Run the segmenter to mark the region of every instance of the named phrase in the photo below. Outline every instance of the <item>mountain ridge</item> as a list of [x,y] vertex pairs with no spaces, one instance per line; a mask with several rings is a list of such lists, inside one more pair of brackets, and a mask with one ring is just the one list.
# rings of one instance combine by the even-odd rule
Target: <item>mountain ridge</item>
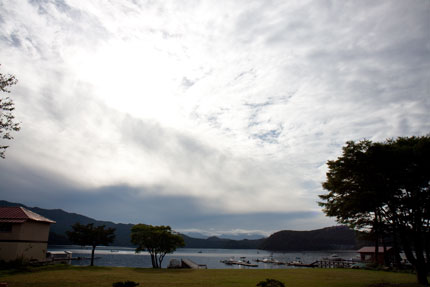
[[283,251],[315,251],[319,250],[350,249],[356,248],[358,244],[357,236],[354,231],[345,226],[333,226],[314,230],[304,231],[284,230],[276,232],[267,238],[262,244],[260,248],[264,250]]
[[[185,247],[190,248],[210,248],[233,249],[260,249],[274,251],[307,251],[338,249],[349,249],[357,247],[357,239],[354,231],[345,226],[335,226],[315,230],[305,231],[283,230],[274,233],[267,238],[253,239],[243,239],[237,240],[212,236],[205,239],[201,238],[194,238],[185,234],[181,234],[185,242]],[[37,207],[29,207],[23,204],[0,200],[0,206],[21,206],[57,222],[52,224],[48,242],[49,245],[64,245],[71,244],[66,235],[66,230],[71,230],[71,226],[77,222],[84,224],[104,225],[108,227],[116,229],[116,238],[112,245],[119,246],[133,246],[130,241],[130,237],[131,229],[134,224],[115,223],[114,222],[97,220],[77,213],[72,213],[59,209],[45,209]]]

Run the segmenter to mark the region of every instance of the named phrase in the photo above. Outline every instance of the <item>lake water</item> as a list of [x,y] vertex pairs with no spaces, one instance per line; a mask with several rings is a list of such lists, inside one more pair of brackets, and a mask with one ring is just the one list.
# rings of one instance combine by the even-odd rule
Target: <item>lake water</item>
[[[198,264],[204,264],[210,269],[272,269],[297,268],[292,266],[257,263],[259,267],[247,267],[235,265],[227,265],[219,261],[232,258],[239,260],[241,256],[254,263],[254,259],[261,259],[271,257],[280,261],[290,262],[295,260],[299,260],[305,263],[311,263],[336,253],[340,258],[347,259],[356,258],[356,251],[347,251],[343,250],[339,251],[303,252],[288,252],[284,253],[250,249],[202,249],[180,248],[172,254],[167,254],[161,266],[165,268],[171,259],[189,259]],[[148,268],[152,267],[150,257],[147,252],[135,253],[134,248],[109,246],[105,247],[100,246],[96,248],[95,255],[95,265],[100,266],[135,267],[141,267]],[[74,257],[80,257],[87,258],[91,256],[91,249],[78,246],[69,245],[67,246],[50,246],[47,251],[71,251]],[[72,260],[72,265],[89,265],[89,260]]]

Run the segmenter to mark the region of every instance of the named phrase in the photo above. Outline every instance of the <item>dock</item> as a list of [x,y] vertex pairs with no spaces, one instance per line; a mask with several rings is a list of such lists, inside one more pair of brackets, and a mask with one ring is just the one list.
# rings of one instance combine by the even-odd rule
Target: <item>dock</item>
[[313,267],[326,268],[352,268],[352,267],[356,262],[351,261],[353,260],[321,260],[313,263],[312,264],[316,265]]
[[181,259],[181,264],[182,268],[197,269],[207,269],[207,265],[199,264],[196,263],[189,259]]
[[356,263],[350,260],[320,260],[309,264],[304,263],[295,261],[288,263],[289,266],[302,267],[307,267],[316,268],[314,267],[323,268],[352,268],[352,266]]

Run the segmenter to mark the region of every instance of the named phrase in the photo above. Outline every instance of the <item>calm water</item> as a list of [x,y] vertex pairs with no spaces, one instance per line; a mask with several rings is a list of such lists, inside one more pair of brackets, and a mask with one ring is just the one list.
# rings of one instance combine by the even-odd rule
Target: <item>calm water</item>
[[[298,252],[294,252],[282,253],[251,249],[198,249],[185,248],[179,249],[174,253],[167,255],[164,260],[162,266],[166,267],[171,259],[189,259],[198,264],[204,264],[211,269],[245,269],[249,268],[270,269],[297,268],[284,265],[280,265],[257,263],[259,267],[248,267],[233,265],[227,265],[219,261],[221,260],[228,259],[233,257],[238,260],[243,257],[252,262],[258,258],[263,259],[271,256],[280,261],[290,262],[296,260],[300,260],[305,263],[311,263],[336,253],[340,258],[347,259],[355,258],[357,254],[355,251],[344,251]],[[107,247],[97,247],[95,253],[95,265],[101,266],[136,267],[152,267],[149,254],[146,251],[138,254],[134,253],[134,248],[109,246]],[[71,251],[74,257],[84,257],[86,258],[91,256],[91,249],[67,245],[69,246],[49,246],[48,251]],[[89,260],[73,260],[72,265],[89,265]]]

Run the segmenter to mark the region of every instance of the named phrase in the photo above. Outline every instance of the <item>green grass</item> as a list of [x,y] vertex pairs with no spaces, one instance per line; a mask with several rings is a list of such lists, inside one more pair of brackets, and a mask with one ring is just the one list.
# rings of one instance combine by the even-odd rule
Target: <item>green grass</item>
[[268,278],[276,279],[285,283],[286,287],[354,287],[411,286],[419,286],[414,284],[416,280],[415,275],[411,274],[378,271],[343,269],[285,269],[271,270],[267,269],[251,270],[214,269],[210,270],[173,270],[163,269],[159,270],[136,268],[104,267],[57,267],[36,268],[29,272],[11,273],[1,272],[0,282],[7,282],[9,287],[56,287],[60,286],[67,287],[75,287],[80,286],[85,287],[112,286],[113,282],[129,280],[140,283],[139,287],[150,286],[164,287],[183,286],[191,287],[195,286],[222,287],[233,286],[237,287],[254,286],[259,282]]

